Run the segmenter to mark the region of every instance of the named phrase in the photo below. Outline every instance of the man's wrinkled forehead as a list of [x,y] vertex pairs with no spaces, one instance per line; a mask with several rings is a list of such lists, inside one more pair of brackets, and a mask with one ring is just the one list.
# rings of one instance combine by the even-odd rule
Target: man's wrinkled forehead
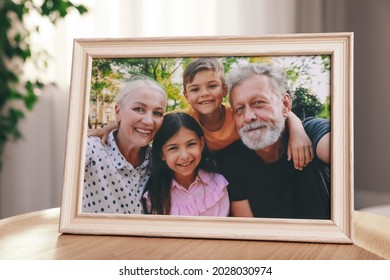
[[257,96],[260,97],[269,98],[276,93],[273,85],[270,78],[264,75],[255,75],[247,79],[241,83],[236,85],[231,91],[230,98],[232,107],[238,101],[246,100]]

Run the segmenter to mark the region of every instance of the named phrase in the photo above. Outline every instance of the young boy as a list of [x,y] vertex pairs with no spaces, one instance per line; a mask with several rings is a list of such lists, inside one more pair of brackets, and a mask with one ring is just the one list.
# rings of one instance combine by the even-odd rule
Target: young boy
[[[183,79],[184,95],[190,107],[185,111],[199,122],[204,132],[208,148],[213,152],[218,151],[228,146],[240,138],[236,129],[232,110],[229,104],[223,103],[223,98],[227,96],[228,88],[225,80],[224,67],[218,58],[199,58],[192,61],[186,68],[183,75]],[[311,142],[305,132],[301,122],[295,114],[290,113],[287,120],[287,125],[290,129],[290,135],[288,147],[288,160],[293,158],[295,168],[301,169],[312,160],[312,152]]]
[[225,79],[224,68],[220,61],[216,58],[200,58],[191,62],[186,68],[183,75],[183,79],[184,95],[190,107],[184,111],[189,114],[199,122],[204,132],[208,148],[212,151],[217,151],[223,149],[240,138],[236,130],[232,112],[230,105],[222,103],[227,94],[228,88]]

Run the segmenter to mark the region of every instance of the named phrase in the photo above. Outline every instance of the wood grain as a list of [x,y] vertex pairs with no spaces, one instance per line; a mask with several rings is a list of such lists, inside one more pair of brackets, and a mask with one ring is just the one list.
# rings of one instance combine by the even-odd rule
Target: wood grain
[[390,218],[385,216],[363,212],[355,211],[355,243],[359,246],[380,256],[386,259],[390,259]]
[[294,259],[298,260],[319,259],[353,259],[374,260],[386,258],[390,258],[390,218],[377,216],[367,213],[355,212],[356,219],[355,224],[355,244],[332,244],[285,242],[252,241],[204,239],[133,237],[125,236],[101,236],[62,234],[58,233],[59,208],[55,208],[13,217],[0,221],[0,259],[93,259],[140,260],[147,259],[151,260],[162,259],[200,260],[225,259],[229,260],[240,259],[272,259],[277,260]]

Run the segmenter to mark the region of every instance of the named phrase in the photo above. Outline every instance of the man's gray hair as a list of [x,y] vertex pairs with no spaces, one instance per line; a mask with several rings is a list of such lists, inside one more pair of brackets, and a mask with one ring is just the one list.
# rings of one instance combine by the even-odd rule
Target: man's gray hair
[[236,67],[231,69],[229,73],[227,78],[229,91],[229,101],[232,105],[231,98],[231,93],[235,86],[239,85],[248,79],[256,75],[264,75],[269,77],[271,81],[274,91],[282,96],[289,91],[288,84],[288,80],[283,70],[265,63],[251,63],[249,64],[239,65]]

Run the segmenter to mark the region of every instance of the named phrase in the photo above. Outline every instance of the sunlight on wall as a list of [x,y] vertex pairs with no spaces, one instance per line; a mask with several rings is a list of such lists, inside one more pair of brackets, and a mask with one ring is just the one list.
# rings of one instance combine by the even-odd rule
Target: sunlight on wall
[[[37,15],[31,15],[27,20],[29,28],[40,25],[40,34],[31,37],[33,58],[40,66],[45,64],[41,56],[36,54],[38,50],[45,50],[51,58],[48,62],[47,71],[37,71],[31,63],[25,69],[25,75],[29,78],[38,77],[46,83],[55,82],[59,87],[48,86],[42,90],[40,101],[23,124],[22,132],[26,140],[10,145],[7,151],[4,172],[0,174],[0,184],[7,187],[0,189],[0,218],[59,205],[62,182],[67,113],[67,106],[71,74],[73,39],[78,38],[104,38],[185,36],[254,35],[294,32],[295,25],[294,4],[297,0],[136,0],[71,0],[76,4],[83,4],[89,8],[89,13],[81,16],[76,12],[72,12],[54,26]],[[48,150],[44,158],[36,153],[44,149]],[[24,194],[26,200],[21,202],[20,193]],[[40,159],[41,163],[36,166],[36,158]],[[17,177],[16,172],[26,175]]]
[[[108,38],[186,36],[210,36],[217,35],[218,8],[218,1],[202,0],[167,0],[163,1],[147,0],[140,1],[118,0],[107,1],[101,0],[81,0],[73,1],[89,7],[90,12],[82,17],[74,11],[54,27],[47,21],[43,20],[36,15],[29,18],[30,26],[37,24],[41,27],[42,32],[32,37],[35,49],[45,49],[54,58],[49,61],[49,67],[46,73],[36,71],[31,65],[26,68],[26,75],[31,78],[39,74],[44,82],[52,81],[63,87],[69,86],[72,57],[73,38]],[[234,8],[238,2],[230,0]]]
[[[22,125],[23,140],[17,143],[13,143],[7,153],[6,164],[0,176],[0,214],[7,216],[59,205],[64,148],[66,129],[67,106],[72,58],[73,38],[101,38],[159,36],[195,36],[276,34],[281,33],[355,31],[355,65],[359,65],[355,70],[355,145],[356,189],[368,191],[357,195],[356,207],[367,207],[375,203],[388,204],[389,199],[388,192],[389,173],[387,166],[390,151],[387,147],[390,131],[387,126],[380,126],[379,119],[386,119],[389,82],[386,75],[388,66],[390,37],[384,32],[379,32],[389,23],[388,10],[388,1],[318,0],[142,0],[71,0],[75,3],[87,5],[91,12],[81,17],[75,12],[71,13],[54,27],[50,23],[33,14],[28,20],[29,28],[39,23],[41,31],[40,35],[31,37],[33,52],[43,47],[52,58],[46,72],[35,70],[30,63],[24,71],[29,78],[39,76],[45,82],[55,81],[60,87],[60,91],[51,86],[44,89],[35,110],[29,113]],[[35,153],[50,147],[50,151],[43,156]],[[44,61],[34,53],[33,59],[42,65]],[[26,197],[25,201],[20,201],[20,193]],[[39,157],[40,165],[35,163]],[[372,98],[367,99],[367,92]]]
[[54,45],[50,42],[55,36],[55,29],[48,19],[43,19],[39,14],[35,13],[31,13],[26,19],[26,26],[30,29],[29,31],[33,30],[36,26],[39,26],[40,33],[38,34],[33,32],[30,38],[30,45],[32,53],[31,59],[25,65],[24,72],[24,76],[28,79],[34,79],[38,78],[45,83],[47,83],[55,80],[56,76],[54,60],[53,56],[54,52]]
[[37,15],[30,20],[41,27],[42,32],[33,38],[35,47],[40,48],[44,47],[53,58],[49,62],[48,72],[37,72],[31,66],[25,70],[30,77],[36,75],[43,75],[42,81],[53,81],[63,88],[68,88],[70,80],[72,59],[73,38],[112,38],[135,37],[200,36],[235,35],[255,35],[275,33],[293,33],[295,28],[295,1],[277,0],[272,1],[260,0],[168,0],[161,1],[156,0],[74,0],[75,3],[82,4],[89,8],[89,13],[82,16],[75,12],[71,12],[64,20],[60,20],[54,28],[49,22],[41,19]]
[[147,0],[141,2],[141,15],[142,19],[141,32],[141,36],[180,36],[211,35],[215,35],[217,28],[217,15],[216,11],[217,3],[216,1],[201,0],[193,1],[184,1],[180,0],[162,1],[158,2],[151,0]]

